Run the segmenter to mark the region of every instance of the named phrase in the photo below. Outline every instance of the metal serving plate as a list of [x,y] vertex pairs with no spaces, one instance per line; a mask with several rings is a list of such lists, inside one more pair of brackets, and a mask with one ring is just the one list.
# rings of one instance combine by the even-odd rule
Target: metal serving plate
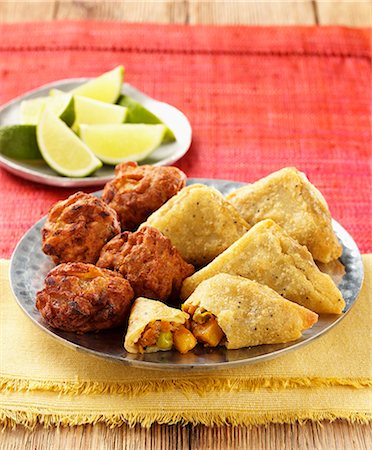
[[[175,351],[162,352],[140,355],[128,354],[123,347],[124,329],[116,329],[82,335],[56,330],[47,325],[40,315],[35,306],[35,300],[36,292],[42,288],[45,276],[54,265],[41,250],[41,235],[40,231],[45,221],[45,217],[33,226],[24,236],[16,247],[11,260],[10,273],[11,287],[19,305],[32,321],[54,338],[78,351],[87,352],[96,356],[134,366],[151,369],[214,369],[259,362],[279,356],[287,352],[295,350],[319,337],[341,321],[353,306],[360,291],[363,279],[363,267],[360,253],[353,239],[341,225],[333,221],[334,229],[343,247],[343,253],[340,262],[327,267],[322,267],[322,271],[327,271],[333,278],[341,291],[346,302],[346,306],[343,315],[322,315],[317,323],[310,329],[305,331],[300,339],[291,343],[276,345],[264,345],[236,350],[227,350],[223,347],[212,349],[198,347],[186,355],[181,355]],[[243,185],[243,183],[209,179],[189,179],[188,184],[201,183],[217,188],[221,193],[226,194]]]
[[[155,114],[171,128],[176,138],[175,142],[162,145],[140,164],[150,164],[158,166],[169,165],[181,158],[188,150],[191,144],[192,134],[191,126],[187,118],[180,110],[166,103],[160,102],[144,94],[129,84],[124,83],[121,92],[133,98]],[[101,186],[114,177],[114,166],[105,165],[89,177],[81,178],[70,178],[59,175],[44,162],[20,161],[0,154],[0,165],[14,174],[26,179],[53,186],[68,187]],[[0,108],[0,126],[20,123],[20,105],[23,100],[44,96],[48,96],[50,89],[56,88],[67,92],[89,80],[89,78],[76,78],[60,80],[43,86],[18,97]]]

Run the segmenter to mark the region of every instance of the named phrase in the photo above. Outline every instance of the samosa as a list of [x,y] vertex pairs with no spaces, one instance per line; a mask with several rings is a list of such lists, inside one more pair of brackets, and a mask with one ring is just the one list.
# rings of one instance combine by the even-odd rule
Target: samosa
[[242,237],[209,264],[184,280],[181,290],[181,299],[187,299],[201,282],[219,273],[226,273],[241,276],[265,284],[287,299],[297,303],[319,314],[324,313],[340,314],[345,306],[341,293],[332,280],[330,276],[320,271],[316,265],[310,253],[305,246],[301,246],[296,240],[292,238],[278,225],[274,221],[267,219],[256,224]]

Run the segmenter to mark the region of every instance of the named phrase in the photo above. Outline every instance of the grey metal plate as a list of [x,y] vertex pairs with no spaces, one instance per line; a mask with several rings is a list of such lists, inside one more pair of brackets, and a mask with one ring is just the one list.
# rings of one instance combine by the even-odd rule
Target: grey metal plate
[[[116,329],[82,335],[60,331],[49,327],[40,315],[35,306],[35,300],[36,292],[42,288],[45,276],[54,265],[41,250],[41,235],[40,231],[45,221],[45,217],[39,221],[26,233],[17,246],[11,259],[10,274],[11,287],[19,305],[31,320],[47,333],[61,342],[79,351],[87,352],[93,355],[138,367],[152,369],[214,369],[251,363],[255,363],[282,355],[287,352],[295,350],[319,337],[336,325],[343,319],[353,306],[360,291],[363,279],[363,266],[360,253],[353,239],[341,225],[333,221],[334,229],[343,247],[343,253],[340,259],[345,269],[340,270],[341,264],[321,268],[332,276],[341,291],[346,302],[346,306],[343,314],[339,316],[331,315],[321,315],[319,321],[310,330],[306,330],[301,338],[291,343],[275,345],[265,345],[235,350],[228,350],[221,348],[210,349],[198,347],[188,354],[182,355],[175,351],[138,355],[128,354],[123,347],[124,329]],[[201,183],[215,187],[225,195],[244,183],[207,179],[189,179],[188,184]]]
[[[129,95],[163,120],[172,130],[177,138],[175,142],[162,145],[140,164],[149,164],[160,166],[172,164],[183,156],[188,150],[191,144],[192,134],[191,126],[187,118],[180,110],[166,103],[160,102],[146,95],[127,83],[123,83],[122,94]],[[68,187],[101,186],[114,177],[114,166],[105,165],[89,177],[81,178],[71,178],[60,176],[44,162],[33,162],[19,161],[0,154],[0,166],[16,175],[29,180],[53,186]],[[52,88],[68,91],[80,85],[89,80],[88,78],[77,78],[61,80],[47,84],[37,89],[18,97],[0,108],[0,126],[20,123],[20,105],[23,100],[30,99],[42,96],[47,96]]]

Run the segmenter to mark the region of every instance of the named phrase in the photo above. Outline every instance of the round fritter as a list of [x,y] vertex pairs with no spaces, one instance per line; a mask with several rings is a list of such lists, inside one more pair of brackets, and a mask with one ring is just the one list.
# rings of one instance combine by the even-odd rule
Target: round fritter
[[78,192],[65,200],[57,202],[51,209],[46,222],[42,230],[43,252],[51,257],[56,264],[67,262],[76,262],[95,263],[99,257],[102,247],[112,238],[120,232],[120,224],[118,220],[116,212],[100,199],[90,194]]
[[186,182],[186,176],[182,171],[175,167],[159,167],[147,165],[139,166],[134,162],[127,162],[118,165],[115,170],[116,177],[105,185],[102,198],[107,203],[117,212],[121,225],[122,230],[128,230],[133,231],[151,215],[156,210],[185,186]]
[[97,266],[119,271],[130,283],[134,290],[136,297],[145,297],[164,301],[168,299],[177,300],[181,285],[184,279],[194,273],[194,267],[183,260],[177,249],[172,245],[170,240],[157,230],[151,227],[145,226],[135,233],[124,232],[112,239],[102,250]]
[[44,289],[37,293],[36,306],[45,320],[53,327],[62,330],[82,333],[110,328],[123,324],[129,314],[134,293],[128,281],[119,274],[108,270],[98,268],[92,264],[80,263],[65,263],[53,268],[48,274],[45,280]]

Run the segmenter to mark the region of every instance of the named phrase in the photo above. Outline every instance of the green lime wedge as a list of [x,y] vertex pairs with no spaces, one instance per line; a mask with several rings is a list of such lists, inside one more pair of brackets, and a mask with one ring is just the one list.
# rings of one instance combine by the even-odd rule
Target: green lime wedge
[[49,92],[49,96],[54,96],[52,97],[60,95],[65,94],[65,92],[61,90],[54,88],[52,88]]
[[113,165],[126,161],[141,161],[146,157],[161,144],[165,131],[165,126],[161,124],[154,125],[138,124],[103,125],[80,125],[80,135],[84,142],[89,146],[96,156],[105,163]]
[[125,95],[121,95],[118,101],[118,104],[127,108],[128,110],[126,121],[128,123],[158,124],[164,124],[166,127],[166,133],[165,131],[163,143],[172,142],[176,140],[175,136],[171,129],[167,127],[157,116],[148,110],[138,102],[129,96]]
[[83,124],[119,124],[124,122],[127,112],[127,108],[119,105],[111,104],[88,98],[75,95],[75,122],[73,126],[74,131],[78,130],[78,125]]
[[124,66],[119,66],[114,69],[99,76],[76,88],[71,91],[74,95],[82,96],[109,103],[115,103],[119,97],[124,75]]
[[39,150],[36,138],[36,125],[8,125],[0,127],[0,154],[16,159],[23,160],[38,160],[43,158]]
[[48,165],[60,174],[70,177],[84,177],[89,175],[102,166],[102,164],[94,155],[87,145],[82,142],[69,127],[52,112],[46,108],[41,117],[36,130],[37,140],[41,153]]
[[45,108],[47,107],[69,126],[73,124],[75,119],[74,104],[74,100],[72,95],[63,93],[63,95],[61,95],[50,97],[41,97],[29,100],[24,100],[21,104],[20,110],[21,114],[21,123],[28,124],[37,125],[41,115]]

